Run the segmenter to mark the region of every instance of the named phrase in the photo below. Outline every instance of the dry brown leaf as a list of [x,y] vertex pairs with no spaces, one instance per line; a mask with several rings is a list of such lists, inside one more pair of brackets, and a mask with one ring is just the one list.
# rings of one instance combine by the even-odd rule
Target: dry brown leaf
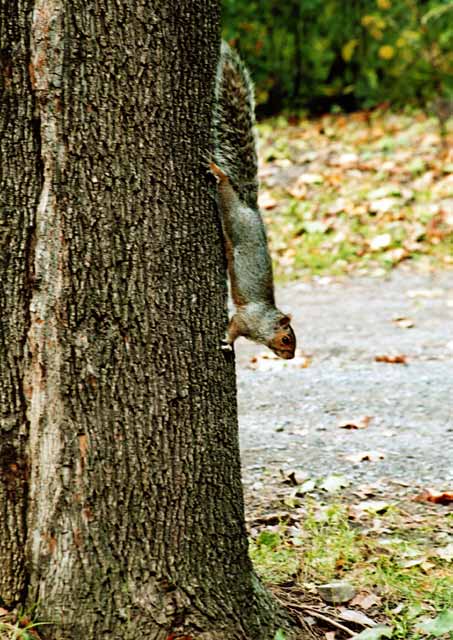
[[298,200],[302,200],[306,198],[308,190],[306,183],[299,180],[295,183],[287,188],[288,193],[293,197]]
[[286,472],[280,469],[281,476],[282,475],[284,484],[288,484],[292,486],[299,486],[307,480],[307,475],[304,473],[297,470],[294,470]]
[[278,204],[278,201],[267,191],[262,191],[259,196],[258,201],[259,206],[261,209],[268,210],[275,208]]
[[393,323],[402,328],[412,328],[415,326],[415,322],[411,319],[407,317],[403,316],[397,316],[392,319]]
[[442,492],[438,492],[428,489],[419,495],[414,498],[414,501],[421,502],[431,502],[437,504],[447,505],[453,503],[453,490],[449,491]]
[[376,451],[370,451],[366,452],[361,452],[352,454],[345,456],[345,459],[351,462],[371,461],[372,462],[384,459],[386,457],[383,453]]
[[365,610],[367,610],[373,606],[380,605],[381,601],[380,597],[373,593],[365,592],[361,592],[350,602],[351,606],[357,606]]
[[268,526],[277,525],[283,521],[287,521],[291,520],[291,515],[289,512],[285,512],[273,512],[264,514],[260,516],[255,517],[253,521],[254,524],[264,524]]
[[403,354],[399,354],[395,355],[376,355],[375,357],[375,361],[378,362],[383,362],[393,364],[402,364],[406,365],[407,363],[407,356]]
[[365,429],[367,428],[369,424],[372,419],[372,416],[364,416],[357,420],[345,421],[338,425],[339,428],[352,430]]

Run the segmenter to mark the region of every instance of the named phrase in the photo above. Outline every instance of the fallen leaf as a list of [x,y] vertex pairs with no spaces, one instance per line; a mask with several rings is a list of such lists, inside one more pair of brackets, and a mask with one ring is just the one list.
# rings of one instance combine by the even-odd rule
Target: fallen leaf
[[414,498],[414,501],[421,502],[430,502],[438,504],[447,505],[453,502],[453,491],[438,492],[428,489],[426,491],[419,495]]
[[377,362],[381,362],[393,364],[402,364],[406,365],[407,363],[407,358],[408,357],[403,354],[399,354],[395,355],[376,355],[375,357],[375,361]]
[[270,526],[279,524],[283,521],[288,521],[292,518],[289,512],[270,512],[272,513],[267,513],[260,516],[254,518],[254,523],[263,524]]
[[370,192],[367,197],[370,200],[380,199],[391,196],[397,196],[401,194],[401,186],[396,183],[390,183],[377,188]]
[[408,251],[404,248],[396,248],[389,250],[385,252],[383,257],[394,264],[397,264],[408,257],[409,255]]
[[451,543],[443,547],[436,550],[436,555],[442,559],[450,563],[453,559],[453,543]]
[[[402,568],[411,568],[415,566],[419,566],[423,565],[426,561],[426,557],[419,557],[421,558],[417,558],[410,560],[405,560],[399,563]],[[435,566],[431,563],[428,563],[432,566]]]
[[295,470],[284,472],[286,471],[280,470],[280,472],[283,478],[283,483],[288,484],[292,486],[297,486],[302,485],[306,480],[307,482],[307,477],[305,473]]
[[278,204],[278,201],[267,191],[262,191],[259,196],[258,201],[259,206],[261,209],[268,210],[275,208]]
[[344,487],[348,486],[349,482],[344,475],[337,475],[333,474],[335,475],[328,476],[320,483],[319,488],[331,493],[335,492]]
[[379,251],[390,246],[392,241],[391,235],[387,233],[376,236],[370,240],[369,245],[371,251]]
[[398,326],[402,328],[411,328],[415,326],[415,322],[411,319],[407,317],[403,316],[397,316],[393,318],[392,317],[392,322]]
[[367,452],[360,452],[352,454],[345,456],[346,460],[356,463],[356,462],[369,461],[373,462],[380,460],[385,459],[385,454],[375,451],[369,451]]
[[295,495],[298,496],[303,495],[310,492],[315,488],[316,484],[317,483],[313,480],[309,479],[304,482],[299,486],[295,489]]
[[355,610],[342,608],[341,607],[338,617],[343,620],[353,622],[359,624],[363,626],[375,626],[375,621],[370,618],[363,613]]
[[311,234],[314,233],[325,233],[329,228],[329,223],[322,220],[308,220],[304,222],[304,227],[305,231]]
[[340,198],[331,203],[327,210],[328,214],[335,215],[344,211],[346,211],[351,208],[351,206],[344,198]]
[[[370,202],[370,211],[374,213],[385,213],[397,208],[401,206],[402,202],[399,198],[391,197],[374,200]],[[391,240],[390,234],[382,234],[390,236],[390,242]],[[389,243],[383,246],[388,246]]]
[[330,160],[329,164],[332,166],[337,166],[350,167],[354,165],[359,161],[359,157],[356,153],[350,152],[346,152],[341,154],[337,157]]
[[380,597],[373,593],[364,592],[360,592],[350,603],[351,606],[357,606],[365,610],[367,610],[372,607],[376,605],[380,605],[381,601]]
[[432,620],[417,625],[418,629],[422,632],[432,635],[436,637],[441,636],[448,633],[453,632],[453,610],[445,610]]
[[313,184],[321,184],[324,180],[323,176],[321,174],[313,173],[301,173],[298,179],[298,183]]
[[357,420],[352,420],[343,422],[337,426],[340,427],[338,428],[353,430],[366,429],[372,419],[372,416],[364,416]]
[[307,186],[303,181],[297,180],[295,184],[288,187],[287,188],[288,193],[294,198],[298,200],[304,200],[307,195],[308,190]]
[[372,514],[378,514],[383,513],[388,510],[391,505],[389,502],[378,500],[366,500],[368,501],[363,501],[356,505],[355,505],[358,510]]
[[365,630],[358,634],[352,637],[356,640],[378,640],[383,637],[391,638],[393,631],[392,627],[385,625],[377,625],[373,627]]

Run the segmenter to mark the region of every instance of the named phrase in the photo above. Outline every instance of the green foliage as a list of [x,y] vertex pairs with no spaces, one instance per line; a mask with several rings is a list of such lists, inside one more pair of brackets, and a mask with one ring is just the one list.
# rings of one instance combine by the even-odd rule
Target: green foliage
[[267,113],[278,111],[283,105],[292,109],[304,107],[316,110],[325,110],[336,105],[345,108],[370,107],[383,102],[404,103],[408,101],[426,103],[432,98],[443,97],[453,99],[453,0],[363,0],[352,2],[337,0],[289,0],[284,3],[272,0],[224,0],[224,37],[237,47],[250,68],[256,84],[257,102]]

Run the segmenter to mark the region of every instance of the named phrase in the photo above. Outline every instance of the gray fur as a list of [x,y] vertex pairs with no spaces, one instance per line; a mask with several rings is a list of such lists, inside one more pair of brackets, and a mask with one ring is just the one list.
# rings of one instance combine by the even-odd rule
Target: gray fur
[[229,46],[226,42],[222,42],[220,60],[217,72],[215,96],[214,125],[215,162],[219,165],[229,178],[241,200],[251,207],[256,208],[258,195],[258,177],[257,142],[255,130],[255,106],[253,85],[248,71],[237,54]]
[[289,317],[275,307],[272,264],[267,245],[266,231],[258,206],[258,169],[255,128],[253,87],[247,70],[236,53],[223,41],[216,81],[214,124],[215,153],[211,168],[218,181],[219,204],[225,241],[232,296],[236,311],[229,325],[227,343],[232,344],[238,336],[244,336],[256,342],[267,345],[281,358],[294,357],[295,335],[289,324]]

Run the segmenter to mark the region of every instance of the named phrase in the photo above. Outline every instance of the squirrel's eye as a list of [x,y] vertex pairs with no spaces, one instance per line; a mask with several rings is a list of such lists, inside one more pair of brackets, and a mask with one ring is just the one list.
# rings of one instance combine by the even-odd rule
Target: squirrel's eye
[[290,338],[288,336],[284,336],[283,338],[282,336],[282,342],[285,346],[286,345],[290,344]]

